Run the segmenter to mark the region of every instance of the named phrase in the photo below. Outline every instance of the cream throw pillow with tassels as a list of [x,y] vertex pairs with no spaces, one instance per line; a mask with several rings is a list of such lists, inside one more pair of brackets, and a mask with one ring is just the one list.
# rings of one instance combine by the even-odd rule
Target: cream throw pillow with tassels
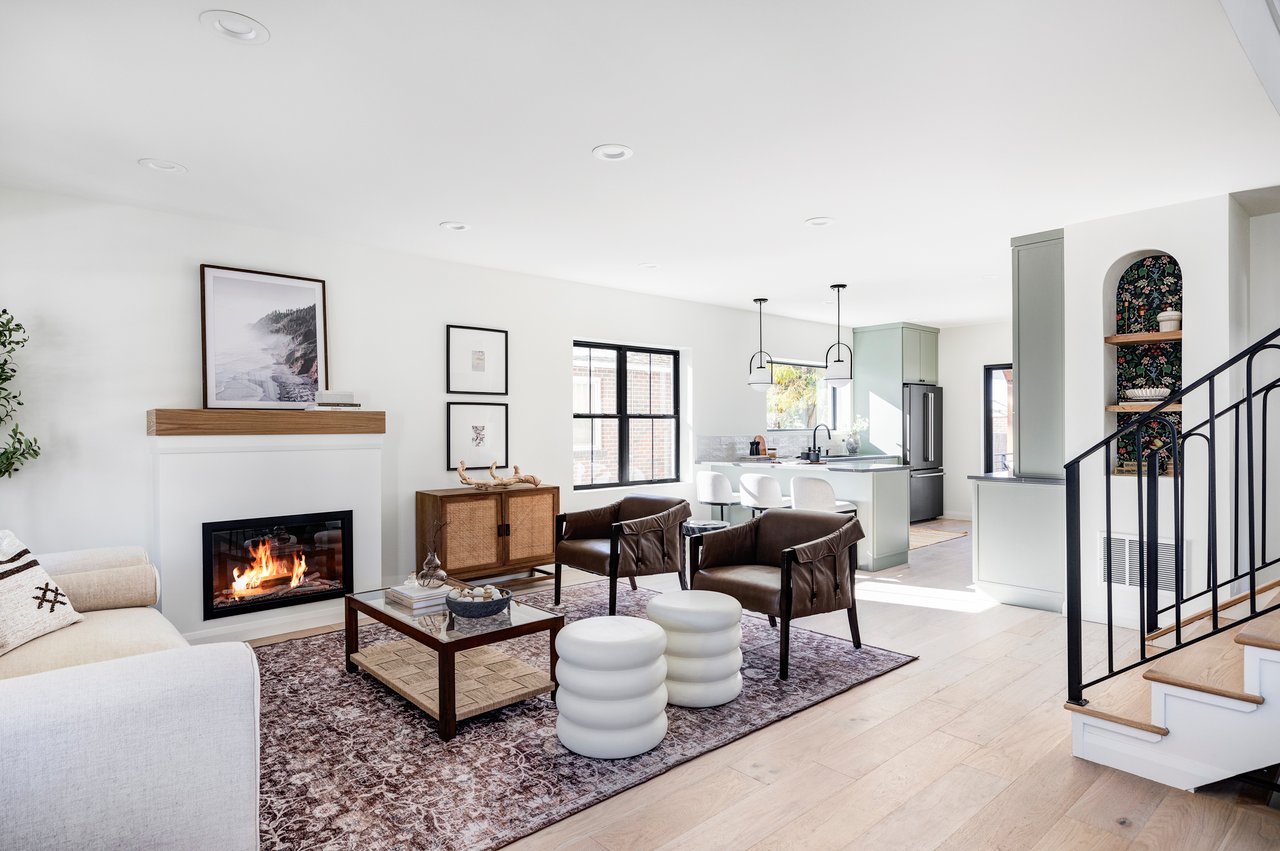
[[84,617],[73,608],[64,592],[59,588],[26,547],[8,530],[0,530],[0,655],[43,635],[81,621]]

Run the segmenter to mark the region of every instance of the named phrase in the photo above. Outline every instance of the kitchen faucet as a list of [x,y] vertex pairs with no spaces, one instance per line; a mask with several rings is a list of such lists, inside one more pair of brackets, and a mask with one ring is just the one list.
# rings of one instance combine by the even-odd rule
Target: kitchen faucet
[[831,430],[827,425],[820,423],[813,428],[812,442],[812,446],[806,453],[806,460],[813,461],[817,461],[821,459],[821,453],[817,445],[817,432],[819,428],[826,429],[828,440],[831,440]]

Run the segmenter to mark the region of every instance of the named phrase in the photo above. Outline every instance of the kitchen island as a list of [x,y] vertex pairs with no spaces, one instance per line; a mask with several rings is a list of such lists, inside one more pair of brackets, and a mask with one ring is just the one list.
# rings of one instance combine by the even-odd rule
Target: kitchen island
[[[715,470],[728,476],[736,492],[742,474],[754,472],[773,476],[779,480],[785,493],[790,493],[790,481],[798,476],[813,476],[828,479],[837,498],[854,503],[866,538],[858,543],[858,567],[863,570],[874,571],[907,564],[909,545],[910,483],[908,466],[897,464],[894,456],[853,456],[819,463],[777,459],[697,462],[697,468]],[[739,515],[735,520],[746,519],[747,509],[733,508]]]

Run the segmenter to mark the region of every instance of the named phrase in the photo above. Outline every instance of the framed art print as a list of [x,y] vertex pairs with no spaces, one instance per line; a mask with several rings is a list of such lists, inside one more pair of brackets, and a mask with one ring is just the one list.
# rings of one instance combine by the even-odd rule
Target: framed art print
[[506,395],[508,391],[508,338],[507,331],[467,326],[446,325],[446,357],[447,381],[446,392],[480,395]]
[[496,462],[498,468],[508,468],[508,406],[504,403],[452,403],[447,403],[446,432],[448,444],[447,470],[456,470],[460,460],[470,470],[486,469]]
[[301,409],[314,402],[318,390],[327,389],[327,358],[325,281],[206,264],[201,266],[201,277],[204,407],[215,408]]

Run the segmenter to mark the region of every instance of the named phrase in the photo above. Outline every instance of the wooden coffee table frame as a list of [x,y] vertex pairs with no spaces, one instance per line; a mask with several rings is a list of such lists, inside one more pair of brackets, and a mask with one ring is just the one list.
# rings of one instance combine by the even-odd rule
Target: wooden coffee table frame
[[[442,641],[436,636],[360,600],[354,595],[346,595],[345,600],[345,665],[348,673],[355,673],[360,669],[351,657],[359,651],[359,614],[364,614],[392,629],[424,645],[436,653],[438,664],[438,680],[439,734],[446,742],[456,735],[458,722],[455,691],[456,655],[460,652],[543,631],[549,632],[550,679],[553,691],[556,686],[555,672],[558,659],[556,648],[556,636],[565,623],[562,615],[510,626],[449,641]],[[509,702],[513,703],[526,698],[521,697]]]

